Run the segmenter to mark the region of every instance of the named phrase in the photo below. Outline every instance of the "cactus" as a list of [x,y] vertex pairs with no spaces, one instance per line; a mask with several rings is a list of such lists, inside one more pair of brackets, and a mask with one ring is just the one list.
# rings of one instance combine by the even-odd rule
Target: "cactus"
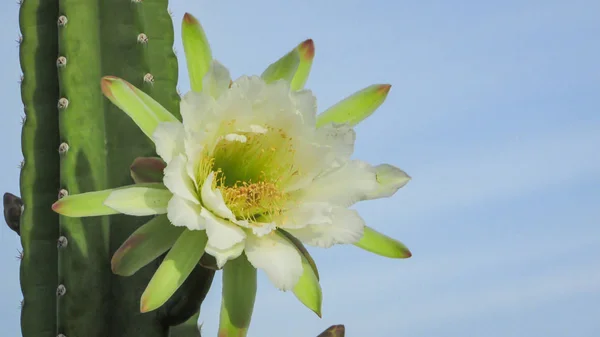
[[[198,308],[189,309],[188,297],[200,303],[212,281],[213,271],[197,266],[196,279],[183,286],[163,310],[147,314],[140,314],[139,298],[161,259],[132,277],[124,278],[111,273],[110,262],[113,253],[131,233],[149,219],[120,216],[89,218],[60,217],[50,209],[55,200],[70,193],[80,193],[130,184],[129,167],[137,156],[153,154],[154,146],[131,120],[103,97],[100,88],[100,78],[105,75],[119,76],[134,84],[178,116],[179,97],[176,92],[177,62],[172,47],[174,38],[171,18],[167,11],[167,0],[22,0],[19,15],[21,33],[20,56],[23,77],[21,89],[26,118],[22,132],[22,149],[24,157],[20,186],[24,206],[20,222],[14,219],[22,213],[14,195],[4,195],[5,218],[10,227],[21,235],[23,250],[20,278],[24,298],[21,317],[22,336],[27,337],[84,336],[89,337],[124,336],[165,337],[169,335],[169,325],[177,324],[197,312]],[[171,333],[172,337],[199,336],[193,316],[191,321]],[[186,296],[189,289],[202,289],[196,296]]]

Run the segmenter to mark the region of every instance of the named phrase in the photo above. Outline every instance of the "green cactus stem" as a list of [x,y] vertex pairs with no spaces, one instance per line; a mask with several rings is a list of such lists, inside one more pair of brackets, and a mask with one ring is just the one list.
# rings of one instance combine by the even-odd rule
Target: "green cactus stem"
[[[20,185],[24,208],[19,226],[14,226],[14,198],[8,202],[5,194],[5,218],[12,229],[20,233],[24,252],[21,267],[21,285],[24,297],[21,317],[22,337],[84,336],[89,337],[166,337],[169,333],[169,321],[168,312],[141,314],[139,299],[158,264],[149,265],[130,278],[111,274],[110,261],[113,253],[130,234],[149,218],[120,216],[83,218],[59,217],[50,207],[57,199],[70,193],[80,193],[131,184],[129,168],[135,157],[153,155],[154,146],[129,118],[103,97],[100,88],[100,77],[114,75],[125,79],[151,96],[170,111],[177,114],[179,97],[176,91],[177,61],[172,49],[173,41],[172,21],[167,9],[167,0],[23,0],[19,15],[22,38],[20,46],[20,59],[23,72],[22,95],[26,117],[22,132],[22,149],[24,157]],[[214,272],[203,269],[198,272],[199,289],[208,290]],[[185,329],[185,333],[171,332],[171,337],[199,336],[197,329]],[[174,299],[174,307],[182,306],[186,301]],[[205,292],[195,296],[202,301]],[[186,318],[195,313],[188,310]]]

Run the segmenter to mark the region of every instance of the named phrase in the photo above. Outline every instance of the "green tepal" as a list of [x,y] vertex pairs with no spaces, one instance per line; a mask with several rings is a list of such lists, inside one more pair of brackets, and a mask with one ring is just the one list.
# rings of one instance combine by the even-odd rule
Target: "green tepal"
[[[21,318],[22,336],[27,337],[83,336],[88,337],[167,337],[170,330],[164,321],[165,310],[141,315],[139,299],[155,270],[156,262],[130,277],[117,276],[111,272],[110,261],[113,253],[136,228],[147,221],[147,217],[114,216],[79,218],[59,217],[50,207],[61,196],[123,186],[132,183],[128,168],[136,157],[153,155],[154,145],[125,114],[103,97],[100,86],[102,76],[111,75],[121,77],[146,92],[170,111],[177,114],[179,98],[176,89],[178,66],[173,50],[173,27],[166,0],[21,0],[20,17],[21,34],[20,59],[23,73],[22,94],[26,118],[22,132],[22,148],[24,159],[20,182],[24,210],[21,217],[20,232],[24,252],[20,277],[24,299]],[[192,321],[192,329],[179,328],[171,332],[172,337],[190,337],[199,335]],[[210,283],[214,271],[201,270],[199,276]]]

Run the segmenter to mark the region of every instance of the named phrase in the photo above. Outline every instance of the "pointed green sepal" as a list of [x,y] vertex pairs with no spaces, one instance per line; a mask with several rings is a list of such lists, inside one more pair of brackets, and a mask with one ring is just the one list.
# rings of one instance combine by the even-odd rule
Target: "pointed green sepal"
[[147,287],[142,295],[140,309],[142,313],[148,312],[156,309],[163,305],[175,292],[183,283],[198,263],[204,251],[208,238],[205,230],[191,230],[185,229],[172,247],[155,273]]
[[345,329],[344,325],[333,325],[317,336],[318,337],[345,337]]
[[114,254],[111,261],[111,265],[113,273],[123,276],[130,276],[157,258],[171,248],[185,229],[184,227],[177,227],[171,224],[166,215],[159,215],[137,229],[120,247]]
[[342,124],[347,123],[351,125],[355,125],[370,116],[385,100],[391,87],[389,84],[372,85],[357,92],[339,102],[319,115],[316,123],[317,127],[330,123]]
[[101,79],[101,88],[104,95],[114,104],[127,114],[141,130],[145,134],[151,139],[154,131],[160,122],[178,122],[177,118],[173,116],[170,112],[148,95],[128,82],[120,78],[112,76],[106,76]]
[[266,83],[270,83],[279,80],[284,80],[290,83],[295,76],[300,64],[300,55],[298,50],[299,49],[295,48],[289,52],[279,59],[267,67],[265,71],[260,75]]
[[318,281],[319,279],[319,274],[318,269],[314,260],[306,248],[302,243],[302,242],[288,232],[280,228],[279,227],[278,232],[284,235],[298,250],[301,254],[307,261],[310,265],[317,279]]
[[146,183],[161,182],[163,181],[164,173],[164,168],[166,167],[166,163],[160,158],[156,157],[139,157],[135,159],[130,167],[130,173],[133,180],[136,184]]
[[389,197],[396,193],[399,189],[405,186],[412,178],[404,171],[392,165],[386,164],[379,164],[375,169],[376,179],[378,183],[378,188],[370,191],[365,195],[366,199],[370,200]]
[[319,280],[307,258],[304,257],[304,254],[301,254],[302,259],[303,273],[299,280],[293,288],[293,292],[297,299],[318,316],[321,317],[322,301],[322,292]]
[[291,89],[295,91],[303,89],[306,82],[309,76],[313,61],[315,53],[315,49],[314,44],[312,39],[308,39],[300,43],[296,48],[299,55],[299,64],[295,74],[291,82]]
[[412,254],[406,246],[399,241],[380,233],[369,227],[365,226],[363,237],[356,243],[353,245],[368,251],[385,257],[396,258],[408,258],[412,256]]
[[167,213],[167,209],[168,203],[172,197],[172,193],[161,183],[149,183],[145,184],[138,184],[125,188],[117,189],[110,193],[103,204],[123,214],[138,216],[154,215]]
[[182,23],[182,39],[187,65],[191,88],[194,92],[201,92],[203,87],[203,79],[210,67],[212,59],[212,56],[209,42],[201,25],[197,19],[189,13],[185,13]]
[[257,286],[257,271],[249,262],[244,253],[241,256],[231,261],[227,262],[223,268],[223,280],[222,299],[219,328],[218,333],[218,337],[245,337],[250,323],[255,301]]
[[71,195],[62,198],[52,205],[52,209],[56,212],[62,215],[72,217],[83,217],[109,215],[121,213],[136,215],[150,215],[166,212],[166,205],[170,198],[171,193],[166,188],[163,184],[156,183],[125,186],[117,188]]

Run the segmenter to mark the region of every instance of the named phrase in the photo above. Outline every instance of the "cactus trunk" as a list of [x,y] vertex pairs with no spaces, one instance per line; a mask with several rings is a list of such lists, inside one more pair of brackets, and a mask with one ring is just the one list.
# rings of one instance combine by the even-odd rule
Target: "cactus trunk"
[[[20,224],[21,239],[24,251],[21,269],[21,284],[24,297],[21,319],[23,337],[85,336],[90,337],[123,337],[127,336],[166,337],[170,333],[157,312],[139,314],[139,299],[157,265],[148,266],[129,278],[113,275],[110,268],[111,256],[127,237],[149,218],[121,216],[81,218],[60,217],[51,210],[51,205],[61,195],[87,192],[130,184],[129,166],[137,156],[153,155],[154,146],[126,115],[102,96],[99,79],[106,75],[118,76],[142,89],[174,114],[178,115],[177,62],[172,50],[173,30],[166,0],[23,0],[20,9],[20,29],[23,37],[20,48],[20,59],[23,72],[22,95],[26,116],[22,134],[22,148],[24,159],[20,185],[24,208]],[[180,329],[181,333],[173,331],[170,337],[199,336],[195,329]]]

